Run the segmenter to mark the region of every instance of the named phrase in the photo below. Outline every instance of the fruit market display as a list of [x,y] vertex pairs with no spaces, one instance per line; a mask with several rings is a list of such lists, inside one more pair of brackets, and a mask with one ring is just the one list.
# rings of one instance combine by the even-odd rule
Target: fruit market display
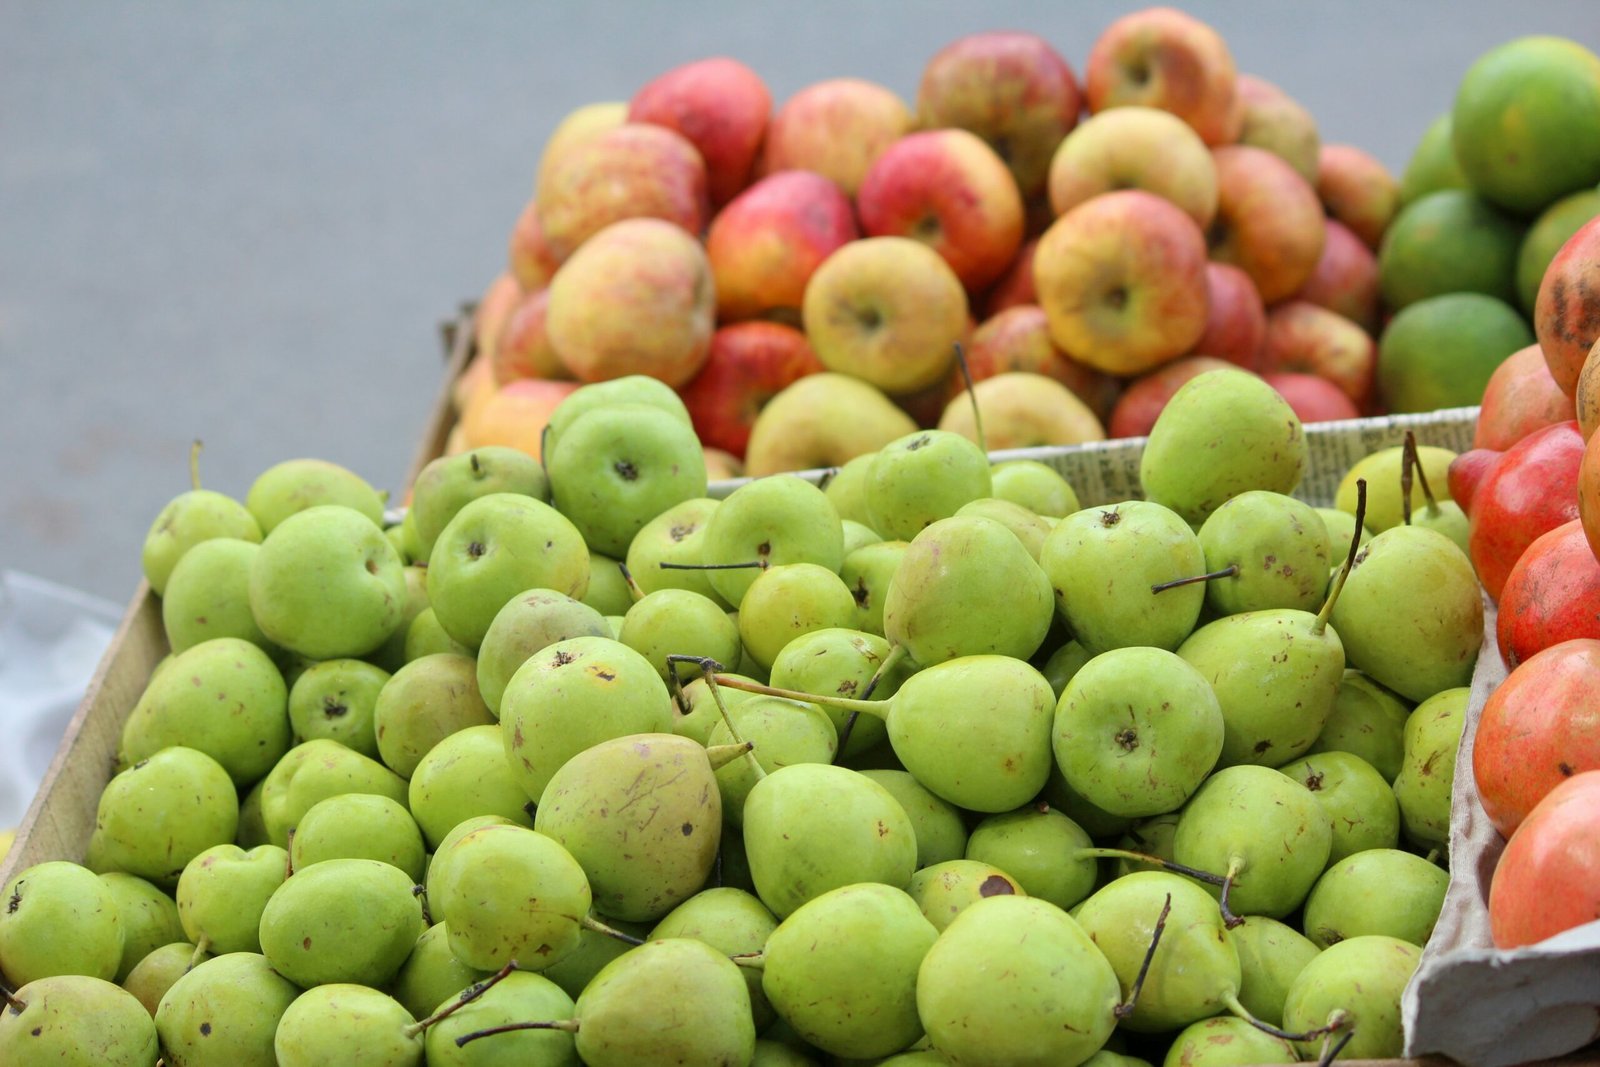
[[[128,715],[85,851],[20,869],[0,890],[0,1064],[138,1065],[979,1065],[1256,1064],[1402,1055],[1401,1002],[1450,887],[1452,793],[1490,601],[1508,676],[1486,701],[1464,771],[1505,845],[1487,901],[1495,945],[1512,950],[1600,918],[1600,221],[1569,205],[1600,173],[1538,101],[1600,87],[1600,61],[1568,42],[1517,40],[1483,57],[1398,184],[1359,149],[1319,145],[1309,115],[1275,87],[1236,72],[1220,37],[1181,12],[1156,8],[1115,22],[1093,49],[1082,80],[1039,38],[995,33],[959,40],[929,62],[914,109],[883,87],[850,78],[809,87],[775,110],[757,76],[731,59],[692,64],[653,81],[629,103],[580,109],[553,136],[512,243],[512,270],[483,301],[453,449],[423,468],[398,512],[360,475],[328,461],[295,458],[263,472],[240,501],[194,484],[154,518],[141,559],[169,647]],[[1329,508],[1296,499],[1310,465],[1305,420],[1459,398],[1482,403],[1473,450],[1386,447],[1345,470]],[[1084,441],[1144,434],[1136,498],[1089,503],[1048,464],[989,457],[982,448]],[[1438,329],[1466,324],[1485,372],[1438,365]],[[1204,75],[1187,95],[1156,57],[1175,53]],[[715,499],[709,484],[742,461],[760,476]],[[1530,298],[1506,300],[1505,265],[1537,275]],[[1427,365],[1385,375],[1384,360],[1412,344]],[[1482,300],[1504,307],[1525,333],[1494,330]]]
[[[538,453],[540,427],[576,384],[640,373],[678,388],[718,476],[838,466],[921,425],[976,435],[962,392],[972,380],[993,448],[1058,445],[1145,434],[1177,386],[1223,361],[1265,377],[1307,422],[1475,405],[1502,359],[1533,342],[1534,293],[1554,250],[1600,207],[1600,58],[1572,41],[1530,36],[1491,50],[1463,76],[1453,111],[1427,132],[1400,181],[1357,146],[1321,143],[1314,117],[1281,88],[1237,69],[1225,41],[1208,25],[1171,8],[1151,8],[1115,20],[1091,46],[1079,74],[1049,42],[1028,33],[980,33],[956,40],[928,60],[913,97],[858,77],[820,81],[775,104],[758,73],[726,56],[688,63],[645,83],[630,101],[587,104],[563,121],[545,144],[532,196],[511,230],[509,263],[478,304],[473,328],[477,357],[455,391],[460,415],[450,451],[500,443]],[[964,346],[967,378],[953,357]]]

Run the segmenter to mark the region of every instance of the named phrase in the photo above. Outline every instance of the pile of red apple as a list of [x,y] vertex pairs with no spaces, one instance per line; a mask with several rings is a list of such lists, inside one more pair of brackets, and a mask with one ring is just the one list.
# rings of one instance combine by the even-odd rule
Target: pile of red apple
[[[1379,162],[1354,146],[1320,144],[1313,116],[1276,86],[1237,71],[1225,42],[1211,27],[1173,8],[1150,8],[1115,20],[1092,46],[1080,78],[1049,42],[1029,33],[981,33],[956,40],[929,60],[913,102],[873,82],[847,77],[811,84],[776,107],[758,73],[730,58],[705,59],[662,73],[628,101],[580,107],[553,131],[539,165],[535,193],[511,233],[509,270],[490,285],[475,317],[477,359],[456,392],[462,416],[453,447],[510,444],[535,452],[546,415],[576,384],[644,373],[680,389],[704,443],[729,454],[712,477],[748,457],[749,473],[837,464],[921,426],[972,423],[956,352],[962,346],[991,448],[1063,444],[1146,433],[1162,403],[1187,378],[1225,362],[1265,375],[1307,422],[1382,410],[1373,388],[1380,306],[1375,250],[1397,205],[1398,184]],[[767,418],[783,425],[762,433],[757,413],[800,378],[833,372]]]
[[1533,318],[1539,343],[1512,356],[1496,371],[1484,396],[1475,449],[1458,456],[1449,467],[1450,492],[1470,517],[1469,553],[1488,595],[1498,602],[1497,639],[1510,675],[1490,696],[1482,712],[1473,751],[1473,768],[1483,808],[1507,843],[1491,884],[1490,912],[1495,944],[1507,948],[1530,944],[1600,917],[1600,432],[1600,217],[1584,225],[1557,251],[1540,285]]

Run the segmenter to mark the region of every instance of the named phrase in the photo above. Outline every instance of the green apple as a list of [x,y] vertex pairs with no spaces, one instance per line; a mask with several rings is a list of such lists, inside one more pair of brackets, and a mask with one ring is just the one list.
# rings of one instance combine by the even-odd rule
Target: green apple
[[381,527],[383,519],[384,497],[358,475],[346,468],[326,460],[304,458],[285,461],[275,465],[257,477],[246,494],[245,505],[259,523],[263,533],[268,533],[292,514],[320,505],[342,505],[356,510]]
[[427,559],[437,538],[454,515],[469,501],[496,492],[511,492],[549,501],[549,487],[546,475],[538,460],[521,450],[504,446],[488,446],[431,460],[419,473],[413,486],[411,506],[407,514],[413,521],[418,544],[418,559]]

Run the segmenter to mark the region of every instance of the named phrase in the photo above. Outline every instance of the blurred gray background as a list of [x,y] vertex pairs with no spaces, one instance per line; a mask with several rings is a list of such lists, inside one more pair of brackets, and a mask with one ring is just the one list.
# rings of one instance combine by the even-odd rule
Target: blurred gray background
[[[188,442],[202,437],[205,485],[241,497],[258,471],[294,455],[327,457],[397,491],[442,380],[437,324],[502,270],[507,233],[528,195],[541,144],[560,117],[585,102],[626,98],[647,79],[681,62],[720,53],[744,60],[765,77],[777,102],[811,81],[848,74],[879,80],[912,101],[924,61],[956,36],[984,29],[1029,29],[1050,39],[1079,73],[1099,31],[1137,3],[698,0],[628,3],[176,2],[104,3],[10,0],[0,3],[0,563],[124,603],[139,581],[139,548],[152,517],[187,484]],[[1398,173],[1428,121],[1449,107],[1458,78],[1481,52],[1516,35],[1555,32],[1600,49],[1600,0],[1347,0],[1341,3],[1192,2],[1180,5],[1218,28],[1242,69],[1276,82],[1317,116],[1324,140],[1360,144]]]

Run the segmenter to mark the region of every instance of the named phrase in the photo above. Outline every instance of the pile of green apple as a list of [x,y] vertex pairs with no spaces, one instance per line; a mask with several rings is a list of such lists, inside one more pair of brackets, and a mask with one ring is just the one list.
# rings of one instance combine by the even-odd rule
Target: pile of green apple
[[0,892],[0,1062],[205,1065],[700,1064],[1226,1064],[1399,1054],[1399,998],[1440,911],[1453,765],[1483,620],[1479,584],[1454,537],[1407,513],[1397,457],[1378,453],[1349,474],[1337,508],[1316,509],[1292,497],[1308,459],[1301,421],[1259,377],[1228,368],[1188,381],[1158,418],[1142,460],[1143,498],[1081,509],[1071,485],[1041,463],[995,464],[957,433],[919,429],[843,466],[823,487],[789,474],[756,479],[715,501],[684,402],[662,382],[638,375],[580,388],[552,414],[543,464],[514,449],[486,447],[429,463],[401,520],[386,525],[382,496],[353,472],[323,461],[291,460],[261,474],[242,502],[197,487],[173,500],[150,527],[143,562],[172,646],[129,716],[85,856],[23,869]]
[[1539,307],[1540,284],[1555,254],[1579,228],[1600,213],[1600,56],[1573,40],[1530,35],[1493,48],[1474,63],[1461,80],[1451,110],[1432,123],[1419,142],[1398,186],[1400,209],[1378,248],[1378,278],[1384,305],[1394,313],[1380,338],[1379,388],[1392,411],[1418,411],[1477,404],[1493,373],[1514,353],[1538,362],[1535,333],[1542,341],[1550,332],[1538,319],[1560,314],[1553,306]]
[[566,117],[545,143],[533,194],[510,233],[508,269],[490,285],[475,314],[476,361],[456,392],[461,414],[451,451],[499,443],[538,454],[540,427],[577,384],[643,373],[679,389],[718,475],[837,466],[924,426],[971,433],[954,346],[961,343],[993,448],[1055,445],[1146,434],[1161,406],[1188,377],[1227,365],[1264,375],[1306,421],[1352,418],[1386,404],[1372,389],[1382,314],[1375,252],[1397,205],[1398,183],[1374,157],[1350,145],[1322,144],[1312,115],[1276,85],[1239,71],[1224,39],[1208,24],[1173,8],[1149,8],[1113,20],[1091,47],[1080,77],[1049,41],[1025,32],[978,33],[955,40],[927,61],[913,101],[863,78],[835,78],[805,87],[777,107],[758,73],[729,57],[693,61],[650,80],[629,101],[589,104]]

